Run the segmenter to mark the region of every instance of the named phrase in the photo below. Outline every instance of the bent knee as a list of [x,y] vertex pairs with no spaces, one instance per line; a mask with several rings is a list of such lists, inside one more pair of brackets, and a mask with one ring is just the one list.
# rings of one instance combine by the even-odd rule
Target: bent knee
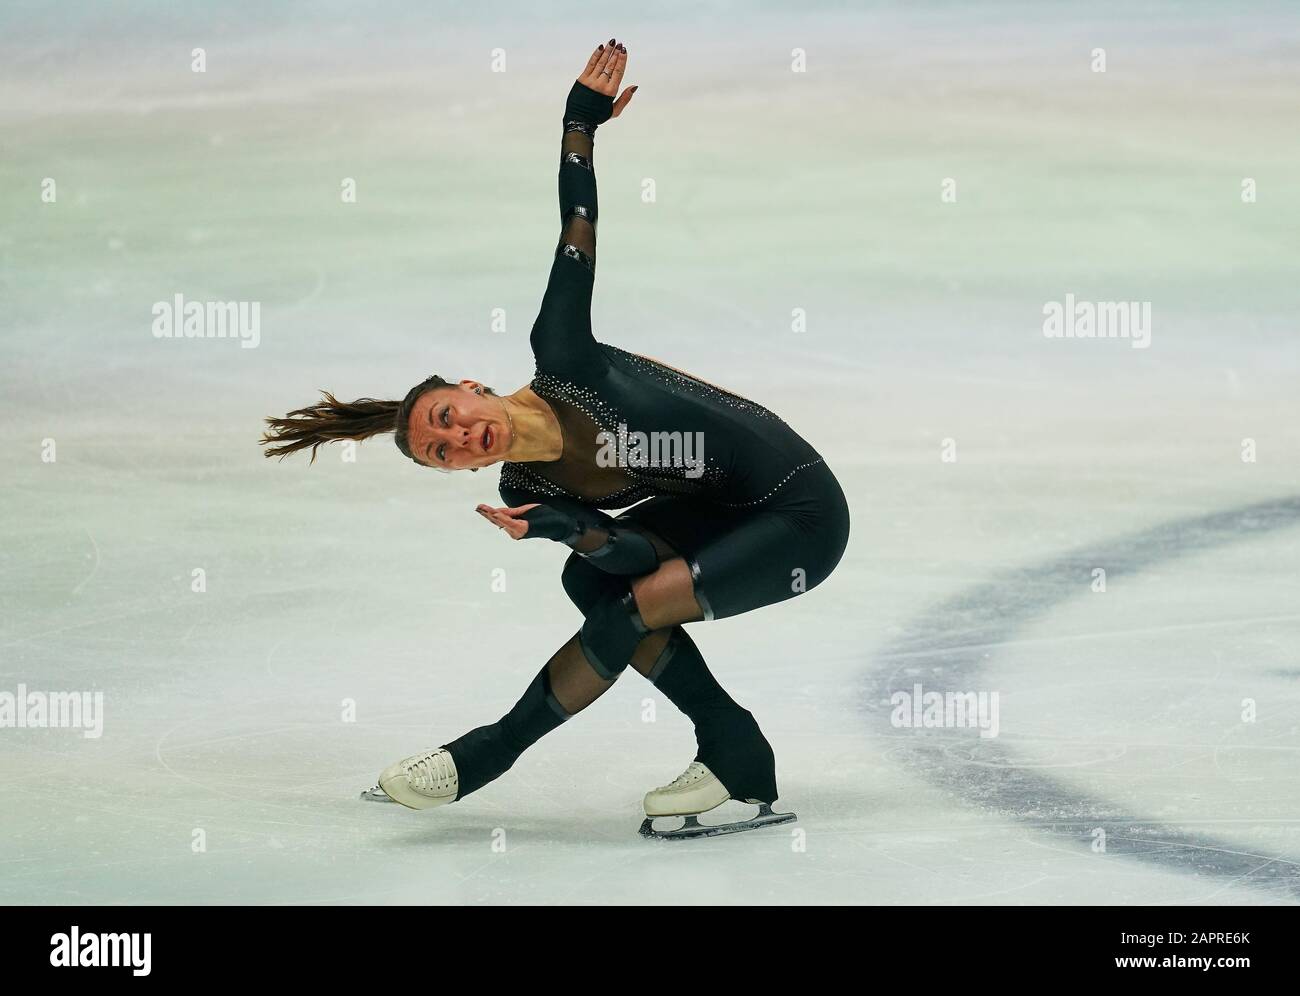
[[605,597],[626,589],[626,580],[601,571],[575,552],[570,554],[561,573],[561,583],[568,597],[585,617]]
[[628,667],[639,644],[649,631],[638,610],[635,596],[627,590],[620,596],[608,595],[600,599],[588,614],[579,634],[580,646],[589,664],[598,675],[608,681],[614,680]]

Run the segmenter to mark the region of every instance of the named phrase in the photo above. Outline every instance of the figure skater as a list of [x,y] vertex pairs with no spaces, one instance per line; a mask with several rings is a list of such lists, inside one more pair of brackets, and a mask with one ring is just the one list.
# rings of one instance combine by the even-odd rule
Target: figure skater
[[[776,603],[813,589],[831,573],[844,553],[849,533],[849,511],[838,481],[813,447],[769,409],[664,363],[595,340],[591,327],[598,207],[592,145],[597,128],[626,110],[638,87],[620,88],[628,59],[626,46],[612,39],[596,48],[569,94],[564,113],[559,172],[560,237],[530,341],[537,368],[531,383],[504,397],[473,379],[453,383],[431,375],[398,402],[365,398],[346,404],[325,391],[320,402],[267,421],[266,456],[280,456],[333,441],[393,432],[400,452],[422,465],[453,472],[502,464],[499,489],[505,507],[478,506],[476,512],[514,540],[546,539],[570,548],[560,582],[585,619],[580,628],[543,666],[502,719],[386,767],[368,796],[423,810],[464,798],[506,772],[526,748],[594,702],[631,666],[653,684],[693,722],[699,751],[682,776],[644,796],[647,836],[687,836],[730,832],[795,819],[770,809],[778,797],[773,751],[754,717],[717,683],[683,624],[732,616]],[[695,819],[732,798],[760,806],[753,818],[710,827]],[[680,828],[654,831],[653,818],[685,816]],[[600,509],[629,509],[615,518]]]

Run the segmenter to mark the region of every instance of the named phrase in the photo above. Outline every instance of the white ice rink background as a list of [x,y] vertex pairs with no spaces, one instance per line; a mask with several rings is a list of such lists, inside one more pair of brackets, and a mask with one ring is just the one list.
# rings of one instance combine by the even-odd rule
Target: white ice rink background
[[[102,691],[103,731],[0,728],[0,901],[15,903],[1295,903],[1300,896],[1300,352],[1298,344],[1300,15],[1291,4],[1207,5],[774,5],[494,8],[315,5],[81,5],[8,4],[0,18],[0,474],[0,690]],[[527,753],[508,775],[459,804],[423,814],[356,801],[384,765],[497,718],[581,620],[559,586],[561,551],[506,541],[472,512],[495,497],[496,470],[446,477],[415,468],[385,439],[307,462],[262,460],[259,419],[311,401],[315,390],[398,398],[431,371],[512,391],[532,373],[527,338],[554,247],[557,125],[567,85],[594,42],[625,37],[638,98],[597,140],[602,252],[594,315],[597,338],[666,360],[771,406],[817,447],[840,478],[854,511],[850,548],[834,576],[805,599],[691,629],[715,674],[768,732],[795,827],[676,845],[637,838],[641,793],[676,776],[694,754],[690,725],[636,673]],[[175,296],[261,302],[261,342],[155,339],[150,308]],[[1044,338],[1042,307],[1065,296],[1152,303],[1152,343]],[[888,698],[914,687],[999,694],[999,734],[895,726]]]

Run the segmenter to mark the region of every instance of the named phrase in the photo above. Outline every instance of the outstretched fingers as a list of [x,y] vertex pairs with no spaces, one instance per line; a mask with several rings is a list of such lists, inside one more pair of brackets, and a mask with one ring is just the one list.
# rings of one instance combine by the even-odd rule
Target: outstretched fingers
[[611,97],[617,94],[627,61],[627,48],[611,38],[609,42],[599,47],[593,55],[579,81],[593,90]]
[[[597,92],[612,97],[618,94],[626,67],[628,54],[625,46],[612,38],[607,42],[598,46],[589,59],[587,65],[577,81]],[[631,93],[625,93],[615,105],[613,113],[617,115],[626,105]]]
[[528,528],[528,521],[514,517],[537,505],[531,505],[521,506],[516,509],[503,508],[499,510],[483,504],[476,506],[477,513],[498,528],[506,532],[514,540],[522,539],[526,535]]

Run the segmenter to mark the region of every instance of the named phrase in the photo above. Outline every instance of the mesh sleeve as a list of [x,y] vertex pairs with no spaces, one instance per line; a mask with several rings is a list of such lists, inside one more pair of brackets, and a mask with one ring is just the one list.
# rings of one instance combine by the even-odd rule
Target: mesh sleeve
[[595,131],[612,114],[612,99],[575,82],[565,107],[558,179],[561,231],[540,312],[532,330],[531,343],[539,368],[560,371],[600,360],[591,327],[590,310],[594,280],[598,202],[593,160]]

